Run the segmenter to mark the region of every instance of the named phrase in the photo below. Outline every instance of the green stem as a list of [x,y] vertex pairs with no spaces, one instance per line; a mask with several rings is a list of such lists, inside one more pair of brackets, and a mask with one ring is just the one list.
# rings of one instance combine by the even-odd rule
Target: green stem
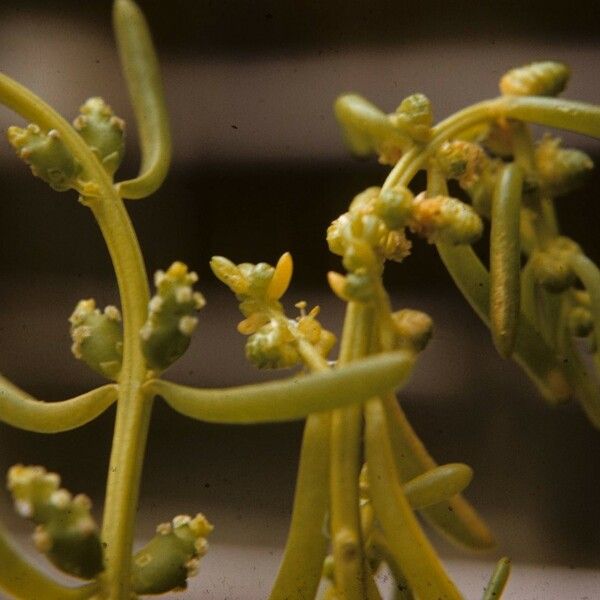
[[108,248],[115,271],[120,295],[124,327],[123,364],[119,380],[118,407],[109,468],[102,534],[105,550],[106,571],[103,575],[103,595],[112,600],[129,600],[131,553],[140,479],[151,407],[140,392],[140,387],[146,376],[146,368],[139,342],[139,332],[145,320],[149,298],[147,278],[137,238],[122,201],[118,195],[107,172],[79,134],[53,109],[29,90],[0,73],[0,101],[27,119],[46,129],[57,129],[65,145],[82,166],[83,175],[89,179],[88,187],[92,195],[84,199],[96,218]]
[[367,399],[372,396],[402,385],[410,373],[414,362],[413,353],[404,350],[366,358],[343,367],[324,370],[328,363],[307,343],[308,349],[299,344],[304,359],[309,350],[314,363],[313,370],[323,370],[310,375],[246,386],[218,389],[202,389],[175,384],[164,380],[150,380],[143,386],[146,394],[160,394],[173,409],[189,417],[208,422],[247,424],[265,422],[278,422],[304,418],[310,413],[330,410]]
[[122,67],[136,119],[141,152],[141,160],[140,173],[136,178],[119,183],[117,187],[121,198],[139,199],[147,197],[159,188],[167,174],[171,157],[171,139],[168,116],[159,66],[148,26],[142,12],[132,0],[116,0],[113,9],[113,23]]
[[511,563],[509,559],[503,556],[498,562],[492,574],[484,592],[483,600],[498,600],[501,596],[509,577],[511,568]]
[[461,598],[460,594],[445,572],[433,548],[425,536],[409,504],[395,475],[395,466],[386,423],[386,415],[380,399],[375,398],[367,402],[365,412],[366,427],[365,436],[369,481],[369,490],[376,514],[390,549],[416,595],[424,600],[442,599],[447,600],[457,600]]
[[269,597],[270,600],[288,600],[292,598],[314,599],[320,581],[323,564],[327,551],[326,521],[329,508],[329,485],[330,426],[331,418],[329,413],[317,413],[309,416],[305,425],[291,523],[283,558],[273,587]]
[[[346,600],[362,600],[367,594],[367,574],[364,570],[364,553],[361,532],[358,485],[361,462],[361,452],[362,408],[357,405],[334,411],[332,415],[331,460],[330,482],[331,490],[331,526],[336,590]],[[351,302],[347,308],[339,360],[339,365],[343,365],[367,353],[373,322],[373,309],[367,305]]]
[[14,427],[39,433],[56,433],[80,427],[94,419],[105,410],[116,400],[118,393],[118,387],[112,383],[67,400],[56,402],[45,402],[33,398],[0,375],[0,420]]

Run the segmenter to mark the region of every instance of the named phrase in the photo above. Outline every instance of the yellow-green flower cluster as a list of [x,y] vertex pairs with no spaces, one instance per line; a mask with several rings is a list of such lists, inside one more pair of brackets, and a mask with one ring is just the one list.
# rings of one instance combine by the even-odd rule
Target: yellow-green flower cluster
[[554,239],[542,250],[537,250],[531,255],[530,261],[534,276],[537,282],[550,292],[559,293],[565,291],[575,283],[576,277],[569,260],[572,255],[581,252],[581,248],[572,240],[562,236]]
[[38,550],[46,555],[51,562],[65,573],[85,579],[91,579],[103,570],[103,553],[97,526],[91,514],[91,501],[87,496],[80,494],[74,497],[65,489],[60,487],[60,477],[55,473],[48,473],[44,467],[15,465],[8,472],[7,485],[13,497],[16,511],[23,517],[31,520],[37,524],[33,539]]
[[73,342],[71,349],[76,358],[82,360],[95,371],[110,379],[116,380],[121,369],[123,345],[123,335],[120,311],[115,306],[107,306],[102,313],[97,307],[94,299],[87,299],[79,302],[69,319],[71,326],[70,332]]
[[74,126],[103,165],[109,174],[113,175],[122,161],[124,153],[124,134],[125,124],[123,120],[115,116],[110,106],[106,104],[102,98],[94,97],[87,100],[80,108],[80,114],[73,122]]
[[158,525],[156,534],[149,543],[134,556],[132,574],[132,586],[135,594],[161,594],[170,591],[184,590],[187,586],[187,579],[195,575],[198,571],[200,560],[206,553],[208,548],[207,538],[214,528],[203,515],[199,513],[193,518],[186,515],[179,515],[170,522]]
[[577,189],[585,184],[593,168],[593,162],[589,156],[581,150],[561,147],[561,140],[546,134],[535,148],[535,162],[541,188],[552,197],[566,194]]
[[501,78],[499,86],[503,95],[529,96],[556,96],[565,89],[570,76],[570,71],[566,65],[552,61],[530,63],[529,65],[512,69]]
[[64,144],[58,131],[54,129],[43,131],[37,124],[29,124],[25,129],[14,126],[9,127],[7,133],[8,141],[16,151],[18,156],[29,165],[33,174],[47,182],[55,191],[64,191],[77,187],[77,177],[82,169]]
[[327,355],[335,343],[335,336],[323,328],[317,319],[318,308],[313,309],[308,315],[304,313],[304,302],[297,305],[302,308],[301,316],[295,320],[288,319],[279,300],[285,293],[291,280],[293,269],[293,263],[290,253],[284,253],[274,268],[266,263],[243,263],[236,265],[224,257],[212,257],[211,267],[215,275],[233,291],[240,302],[240,310],[245,318],[238,326],[238,332],[249,336],[246,345],[246,357],[259,368],[282,368],[294,366],[302,360],[296,346],[299,338],[309,342],[323,356]]
[[155,372],[161,372],[182,356],[189,346],[192,334],[198,323],[196,312],[205,305],[205,300],[201,293],[191,289],[198,278],[195,272],[189,272],[187,266],[180,262],[174,262],[166,272],[159,270],[155,274],[156,293],[149,302],[147,320],[140,332],[142,350],[149,368]]

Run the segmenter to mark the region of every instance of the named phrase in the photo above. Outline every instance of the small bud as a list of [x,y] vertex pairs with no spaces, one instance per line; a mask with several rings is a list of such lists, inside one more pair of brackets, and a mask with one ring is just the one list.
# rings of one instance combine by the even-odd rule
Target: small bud
[[335,116],[342,128],[346,142],[354,154],[361,156],[367,156],[373,153],[379,154],[381,161],[391,165],[396,162],[405,148],[409,146],[411,142],[410,138],[395,125],[390,117],[364,98],[355,94],[347,94],[338,98],[334,105]]
[[203,296],[198,292],[194,292],[191,287],[197,280],[196,272],[189,272],[187,266],[180,262],[174,262],[166,272],[159,271],[154,275],[157,292],[149,302],[147,320],[140,332],[142,349],[149,368],[157,372],[161,372],[182,356],[189,345],[191,336],[197,325],[196,311],[203,307],[205,303]]
[[436,154],[437,164],[447,179],[457,179],[463,189],[469,189],[478,182],[481,175],[488,165],[488,159],[483,149],[477,144],[461,140],[446,141],[439,149]]
[[564,237],[558,237],[552,241],[548,247],[542,251],[535,251],[532,255],[530,259],[533,274],[537,282],[550,292],[559,293],[571,287],[575,283],[576,277],[569,263],[569,259],[572,254],[580,252],[580,247],[574,242],[568,238]]
[[9,142],[16,151],[18,156],[24,160],[30,167],[33,174],[47,182],[55,191],[65,191],[76,186],[77,177],[81,169],[79,164],[70,153],[62,141],[59,133],[55,130],[44,132],[36,124],[30,124],[24,129],[15,126],[9,127],[7,134]]
[[197,573],[200,559],[206,552],[208,547],[206,538],[211,532],[213,528],[203,515],[198,514],[193,519],[185,515],[177,516],[167,527],[159,526],[160,531],[133,557],[132,574],[132,586],[135,594],[160,594],[175,590],[181,590],[187,588],[187,579]]
[[346,280],[346,284],[344,288],[344,295],[353,301],[360,302],[369,302],[374,299],[375,295],[372,278],[362,269],[358,269],[358,270],[347,275]]
[[565,149],[560,147],[562,141],[546,134],[536,148],[535,159],[541,186],[553,196],[563,195],[575,190],[585,184],[590,175],[593,168],[593,161],[585,152],[575,149]]
[[425,95],[417,93],[407,97],[401,102],[392,118],[392,122],[402,131],[418,142],[428,142],[431,136],[431,129],[433,121],[433,115],[430,101]]
[[427,238],[430,243],[442,242],[452,244],[472,244],[481,236],[483,229],[482,221],[473,208],[457,199],[443,196],[429,198],[423,193],[416,197],[413,206],[413,215],[409,225],[414,232]]
[[246,292],[249,286],[249,282],[243,275],[238,267],[234,263],[223,257],[215,256],[210,260],[210,266],[215,276],[228,286],[235,294],[242,294]]
[[331,289],[338,297],[344,301],[350,301],[350,298],[346,295],[345,291],[346,287],[346,277],[341,274],[336,272],[330,271],[327,275],[327,279]]
[[400,347],[408,346],[418,352],[424,350],[432,336],[433,328],[433,321],[430,316],[421,311],[409,309],[403,309],[393,313],[392,318]]
[[122,358],[123,336],[120,313],[115,306],[107,306],[102,314],[92,299],[80,301],[69,319],[71,326],[71,335],[73,342],[71,349],[76,358],[82,360],[91,368],[109,379],[116,380],[121,370]]
[[548,61],[534,63],[508,71],[500,80],[500,92],[505,95],[528,96],[556,96],[564,90],[570,76],[570,72],[567,66],[557,62]]
[[113,175],[121,163],[124,153],[124,121],[115,116],[110,106],[106,104],[102,98],[96,97],[87,100],[80,108],[80,115],[73,122],[74,126],[90,148],[99,159],[109,174]]
[[24,505],[28,506],[27,514],[19,512],[37,524],[33,537],[36,548],[47,556],[51,562],[65,573],[84,579],[92,579],[103,570],[103,555],[98,528],[90,513],[91,503],[87,496],[79,495],[73,497],[70,492],[60,487],[60,477],[54,473],[47,473],[43,467],[31,467],[16,464],[8,472],[7,482],[17,508]]
[[383,220],[389,229],[396,229],[404,227],[411,213],[412,205],[414,198],[412,192],[407,188],[402,186],[390,189],[379,193],[375,201],[374,206],[375,213]]
[[261,369],[266,368],[285,368],[293,366],[300,362],[300,357],[294,345],[294,339],[286,328],[276,321],[270,321],[249,337],[247,341],[245,350],[246,356],[254,365]]

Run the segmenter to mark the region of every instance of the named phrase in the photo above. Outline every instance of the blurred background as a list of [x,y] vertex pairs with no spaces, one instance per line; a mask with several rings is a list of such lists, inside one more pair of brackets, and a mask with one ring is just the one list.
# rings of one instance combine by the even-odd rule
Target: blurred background
[[[325,274],[340,265],[328,252],[323,233],[331,220],[344,211],[355,193],[384,180],[387,170],[374,160],[355,161],[343,146],[331,109],[336,95],[355,90],[390,112],[407,95],[421,91],[431,99],[437,120],[466,105],[497,94],[497,80],[509,68],[545,58],[567,62],[573,71],[566,97],[596,103],[600,101],[598,6],[591,1],[564,3],[549,10],[547,2],[329,2],[172,0],[139,2],[148,16],[160,55],[174,137],[174,165],[164,187],[153,198],[129,204],[150,273],[181,259],[200,273],[200,286],[208,301],[189,353],[166,375],[181,383],[224,387],[283,375],[257,372],[245,362],[236,301],[210,274],[208,260],[217,253],[238,262],[273,262],[288,249],[295,258],[295,278],[288,296],[290,310],[298,299],[322,306],[322,322],[339,333],[343,304],[327,293]],[[467,462],[477,473],[467,494],[496,531],[500,547],[483,561],[507,554],[517,562],[535,564],[542,576],[510,591],[514,598],[594,597],[599,584],[600,550],[600,438],[575,405],[549,409],[514,363],[502,361],[493,350],[488,333],[457,293],[432,248],[420,240],[403,265],[392,265],[386,276],[395,306],[425,309],[436,321],[435,335],[401,401],[416,430],[438,462]],[[140,510],[139,540],[151,534],[155,525],[179,513],[203,511],[215,523],[214,550],[204,561],[205,576],[186,597],[258,599],[266,595],[284,542],[291,505],[302,423],[254,427],[210,426],[182,418],[157,401],[150,436]],[[0,146],[0,371],[38,398],[63,400],[101,382],[71,356],[67,319],[79,298],[94,297],[100,305],[118,302],[108,257],[93,219],[72,193],[57,194],[32,176],[4,141]],[[138,164],[134,125],[112,41],[109,1],[8,0],[0,5],[0,68],[35,91],[70,119],[87,96],[100,95],[128,122],[128,155],[118,177],[133,176]],[[68,489],[90,493],[100,511],[114,417],[114,409],[82,429],[57,436],[28,434],[0,425],[0,473],[16,462],[42,464],[61,473]],[[591,257],[600,260],[600,242],[596,229],[598,172],[580,194],[562,198],[557,208],[565,234],[576,238]],[[7,493],[1,493],[0,516],[17,535],[30,530],[13,519]],[[600,142],[564,134],[564,138],[600,160]],[[566,594],[552,587],[552,568],[573,585]],[[1,107],[0,129],[23,122]],[[464,556],[440,541],[440,552],[452,561]],[[479,591],[487,574],[466,578]]]

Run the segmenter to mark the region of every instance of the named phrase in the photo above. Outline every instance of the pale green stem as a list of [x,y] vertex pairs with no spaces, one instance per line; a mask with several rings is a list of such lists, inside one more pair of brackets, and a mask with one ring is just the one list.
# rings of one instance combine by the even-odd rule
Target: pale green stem
[[76,428],[85,424],[92,420],[107,409],[116,400],[118,393],[117,385],[109,384],[67,400],[55,402],[45,402],[33,398],[0,375],[0,420],[14,427],[39,433],[56,433]]
[[498,600],[501,596],[509,577],[511,568],[511,561],[505,557],[499,560],[484,591],[483,600]]
[[[334,411],[332,415],[331,459],[330,485],[331,489],[331,526],[336,590],[344,600],[362,600],[367,594],[367,574],[364,570],[364,553],[361,533],[358,483],[361,464],[361,455],[362,407],[352,406]],[[369,348],[370,336],[373,325],[373,309],[367,305],[351,302],[347,307],[338,365],[342,366],[365,355]]]
[[130,220],[108,174],[82,138],[58,113],[33,93],[4,75],[0,73],[0,101],[23,116],[45,129],[57,129],[65,145],[82,166],[83,173],[91,183],[88,187],[93,197],[86,197],[85,201],[94,214],[106,242],[115,271],[120,295],[124,327],[123,364],[119,380],[119,393],[116,422],[110,461],[103,521],[102,537],[105,545],[105,558],[106,570],[103,575],[103,595],[113,600],[129,600],[131,551],[141,475],[151,403],[145,400],[138,389],[146,376],[146,368],[139,342],[139,332],[145,320],[149,295],[146,274],[137,239]]
[[[387,391],[403,384],[412,369],[414,358],[409,351],[399,351],[366,358],[343,367],[303,376],[298,376],[288,379],[246,386],[218,389],[202,389],[175,384],[164,380],[151,380],[144,384],[144,393],[161,395],[173,409],[189,417],[208,422],[247,424],[251,423],[287,421],[304,418],[310,413],[324,411],[363,401],[383,390]],[[319,357],[326,366],[326,361]]]
[[293,598],[314,599],[320,581],[322,569],[328,546],[327,527],[327,518],[329,507],[329,486],[330,424],[331,418],[329,413],[317,413],[309,416],[305,425],[291,522],[283,558],[276,579],[269,597],[270,600],[289,600]]
[[[291,522],[283,557],[274,585],[269,596],[269,600],[288,600],[292,598],[314,598],[318,588],[329,542],[327,528],[330,500],[329,488],[331,429],[331,415],[328,411],[308,415],[304,431]],[[331,373],[327,362],[302,336],[297,335],[297,346],[304,362],[310,369],[316,372],[312,377]]]
[[600,138],[600,107],[583,103],[554,98],[504,96],[475,104],[458,112],[439,123],[433,130],[432,138],[424,148],[414,148],[407,152],[392,170],[381,188],[385,191],[397,184],[407,185],[420,169],[424,168],[428,159],[444,142],[461,132],[482,122],[500,119],[517,119],[572,131]]
[[415,597],[410,588],[393,552],[391,550],[384,536],[379,530],[374,530],[371,537],[372,544],[378,554],[384,559],[392,573],[394,578],[395,593],[393,597],[394,600],[414,600]]
[[168,114],[165,101],[159,66],[149,30],[143,14],[132,0],[116,0],[113,9],[113,23],[117,41],[121,63],[135,115],[140,142],[141,158],[140,172],[136,178],[121,182],[117,186],[119,194],[122,198],[138,199],[147,197],[159,188],[166,176],[169,168],[171,156],[171,139]]
[[24,600],[40,599],[47,600],[83,600],[92,597],[98,590],[98,583],[92,583],[80,587],[72,588],[59,584],[27,561],[9,541],[7,533],[2,525],[0,525],[0,589],[16,598]]
[[457,600],[462,597],[445,572],[434,550],[422,530],[408,502],[396,477],[396,469],[390,444],[385,412],[380,399],[374,398],[367,402],[365,412],[366,427],[365,434],[366,455],[368,468],[370,496],[379,522],[391,551],[394,555],[412,590],[423,600],[443,599],[448,600]]

